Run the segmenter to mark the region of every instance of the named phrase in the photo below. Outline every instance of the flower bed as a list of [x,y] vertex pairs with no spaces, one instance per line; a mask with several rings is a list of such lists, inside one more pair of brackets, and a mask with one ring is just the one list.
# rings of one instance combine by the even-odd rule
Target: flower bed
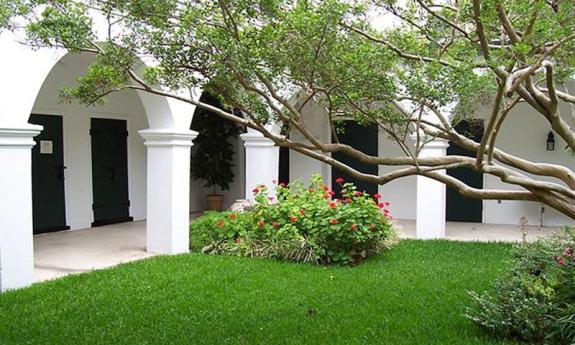
[[532,342],[550,344],[575,344],[575,230],[566,228],[563,233],[555,235],[552,239],[541,239],[534,243],[529,243],[516,246],[513,251],[513,265],[511,270],[503,277],[495,282],[493,290],[480,295],[472,293],[477,305],[469,309],[467,316],[487,331],[498,337],[512,338]]
[[366,258],[391,246],[396,239],[387,207],[389,203],[381,201],[379,195],[372,196],[358,190],[354,184],[338,179],[342,189],[341,195],[337,195],[325,185],[320,176],[313,176],[309,187],[298,181],[285,185],[281,184],[276,186],[276,197],[272,197],[267,186],[261,185],[253,190],[255,201],[253,208],[246,213],[224,212],[210,212],[201,217],[192,224],[190,233],[192,250],[200,250],[205,253],[257,257],[270,257],[298,262],[310,262],[318,264],[335,264],[348,265],[359,264]]

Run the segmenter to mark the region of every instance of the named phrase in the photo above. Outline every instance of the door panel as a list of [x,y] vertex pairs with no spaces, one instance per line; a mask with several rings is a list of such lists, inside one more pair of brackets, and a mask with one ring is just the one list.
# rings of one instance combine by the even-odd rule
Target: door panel
[[127,125],[125,120],[91,118],[91,127],[92,167],[93,193],[93,203],[94,221],[92,225],[96,226],[123,222],[133,220],[129,215],[128,169],[127,160]]
[[63,122],[61,116],[31,114],[30,123],[43,126],[43,131],[34,139],[36,143],[32,150],[32,174],[33,230],[34,234],[70,229],[66,224],[65,197],[65,183],[63,147]]
[[[482,200],[463,197],[456,191],[448,187],[446,197],[446,221],[474,222],[482,223],[483,205]],[[483,174],[464,168],[447,169],[447,175],[454,177],[472,187],[482,189],[483,187]],[[480,142],[483,135],[483,120],[466,121],[462,120],[454,127],[458,132],[475,141]],[[447,151],[447,155],[459,155],[471,157],[475,157],[474,153],[461,148],[450,141]]]
[[[347,121],[343,124],[345,132],[338,135],[339,141],[344,144],[347,144],[367,154],[377,156],[378,152],[378,129],[376,125],[362,126],[353,121]],[[341,186],[334,181],[339,177],[347,181],[353,182],[357,187],[359,191],[364,191],[370,194],[374,194],[378,192],[378,185],[353,178],[349,175],[340,171],[336,168],[332,168],[332,189],[338,194],[341,190]],[[378,175],[378,166],[363,164],[352,158],[342,154],[336,153],[332,156],[337,160],[361,172]]]

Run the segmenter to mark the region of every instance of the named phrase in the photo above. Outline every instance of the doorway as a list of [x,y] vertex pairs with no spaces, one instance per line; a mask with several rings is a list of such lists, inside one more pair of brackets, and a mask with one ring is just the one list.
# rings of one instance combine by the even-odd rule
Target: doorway
[[91,226],[98,226],[123,222],[134,220],[129,214],[130,202],[129,198],[127,152],[127,141],[128,133],[126,120],[91,118],[91,141],[92,163],[93,211],[94,221]]
[[[473,199],[461,196],[457,191],[451,188],[447,187],[446,194],[446,221],[473,222],[481,223],[483,212],[483,201],[479,199]],[[454,168],[452,169],[447,169],[447,174],[461,181],[471,187],[479,189],[483,189],[483,174],[467,168]],[[484,123],[480,118],[475,120],[462,120],[454,126],[457,132],[479,143],[482,138],[484,130]],[[476,156],[474,152],[468,151],[458,146],[450,141],[447,150],[447,155],[458,155],[472,157]]]
[[32,150],[32,192],[33,214],[33,233],[36,234],[71,229],[66,223],[65,196],[65,172],[63,146],[63,116],[32,114],[29,121],[30,123],[43,126],[42,132],[34,138],[36,144]]

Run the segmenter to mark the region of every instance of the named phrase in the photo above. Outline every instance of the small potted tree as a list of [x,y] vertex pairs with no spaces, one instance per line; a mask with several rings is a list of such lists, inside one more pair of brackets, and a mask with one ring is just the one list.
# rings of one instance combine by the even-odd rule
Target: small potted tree
[[[222,210],[223,206],[224,198],[220,191],[228,190],[234,179],[233,164],[234,153],[232,144],[229,140],[236,137],[239,133],[239,129],[234,123],[230,122],[211,112],[199,108],[195,111],[192,123],[192,129],[199,132],[197,137],[194,141],[194,147],[192,155],[192,167],[191,174],[194,179],[201,179],[205,181],[205,186],[212,189],[212,193],[207,195],[207,210]],[[204,91],[200,101],[217,107],[222,108],[220,101],[215,97]]]

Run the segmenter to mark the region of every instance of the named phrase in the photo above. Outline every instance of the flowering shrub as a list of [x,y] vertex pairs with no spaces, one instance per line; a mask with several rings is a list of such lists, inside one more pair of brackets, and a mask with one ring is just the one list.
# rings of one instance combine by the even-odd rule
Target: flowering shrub
[[475,307],[469,309],[466,316],[496,336],[514,338],[532,342],[552,344],[575,344],[575,231],[566,228],[563,233],[556,235],[550,239],[541,239],[534,243],[518,245],[513,250],[513,264],[511,270],[503,277],[495,282],[493,291],[480,295],[472,293],[476,303]]
[[321,264],[337,264],[348,265],[361,263],[365,258],[389,247],[396,238],[390,222],[391,218],[387,209],[388,203],[381,201],[379,195],[372,196],[357,190],[353,184],[338,180],[342,187],[341,195],[336,196],[323,182],[319,176],[313,176],[309,187],[298,181],[285,185],[281,184],[276,186],[276,197],[271,197],[267,186],[261,185],[253,190],[255,202],[253,209],[246,213],[239,214],[227,212],[206,214],[191,225],[191,237],[192,249],[197,249],[201,246],[203,252],[218,254],[231,254],[254,257],[272,257],[299,262],[311,262]]

